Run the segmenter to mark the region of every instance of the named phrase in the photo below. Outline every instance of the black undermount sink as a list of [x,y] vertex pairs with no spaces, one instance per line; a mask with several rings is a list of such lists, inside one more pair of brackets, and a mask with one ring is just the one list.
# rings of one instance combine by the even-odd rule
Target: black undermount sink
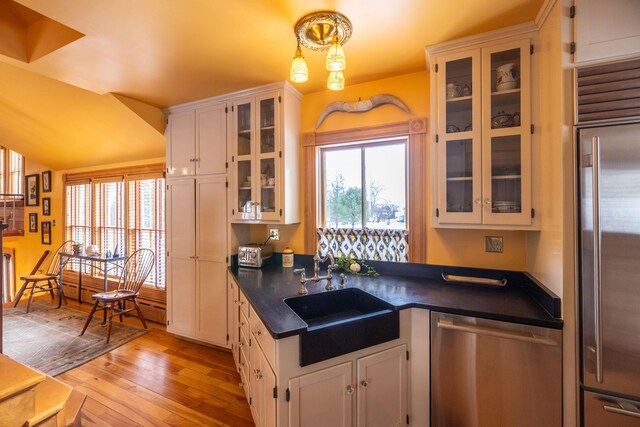
[[348,288],[310,295],[288,298],[283,301],[308,325],[307,330],[300,335],[300,366],[305,366],[395,339],[399,338],[399,312],[393,310],[390,305],[366,292],[356,288]]

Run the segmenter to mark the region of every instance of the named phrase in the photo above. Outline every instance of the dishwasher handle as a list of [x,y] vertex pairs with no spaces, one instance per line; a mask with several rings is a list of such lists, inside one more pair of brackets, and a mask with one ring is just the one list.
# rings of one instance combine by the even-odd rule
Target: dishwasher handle
[[639,418],[640,418],[640,412],[637,412],[630,410],[622,408],[610,406],[611,405],[604,405],[603,408],[605,411],[613,413],[632,417]]
[[513,340],[549,346],[557,346],[558,344],[554,339],[547,337],[537,335],[532,332],[528,332],[509,331],[493,328],[473,325],[457,324],[450,320],[438,320],[437,326],[442,329],[452,330],[469,333]]

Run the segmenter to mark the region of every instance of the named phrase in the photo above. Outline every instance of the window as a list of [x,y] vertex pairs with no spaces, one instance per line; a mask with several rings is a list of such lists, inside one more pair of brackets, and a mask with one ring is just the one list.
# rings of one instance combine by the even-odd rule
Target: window
[[321,162],[322,184],[321,223],[325,228],[380,229],[406,230],[406,139],[397,139],[389,141],[372,142],[354,145],[343,145],[321,148]]
[[22,194],[23,183],[24,179],[24,173],[23,169],[24,161],[22,155],[13,151],[9,150],[9,164],[8,175],[6,192],[12,194]]
[[[147,248],[154,251],[156,258],[153,270],[147,278],[145,284],[160,289],[165,289],[165,260],[164,213],[165,205],[163,172],[139,173],[135,170],[115,176],[107,177],[109,171],[95,172],[106,176],[88,176],[81,174],[65,178],[66,204],[65,225],[66,239],[71,239],[85,246],[91,244],[97,245],[102,253],[112,252],[117,248],[119,253],[129,255],[140,248]],[[77,264],[68,266],[77,272]],[[92,272],[88,267],[85,273]],[[94,275],[100,274],[97,270]]]
[[0,193],[5,194],[22,194],[24,175],[24,160],[22,155],[14,151],[1,147],[0,148]]
[[[355,256],[359,258],[418,262],[426,262],[427,210],[426,196],[428,180],[426,162],[428,147],[427,120],[422,116],[405,121],[326,132],[310,132],[303,135],[302,157],[305,170],[310,171],[304,178],[304,190],[302,196],[308,208],[304,210],[304,253],[314,253],[319,247],[323,254],[330,251],[335,255]],[[343,145],[342,148],[358,148],[404,142],[406,179],[404,193],[406,202],[404,219],[400,213],[396,211],[396,223],[404,224],[405,230],[378,229],[339,229],[340,235],[332,229],[325,228],[325,177],[323,153],[339,147],[338,145],[347,141],[355,142],[350,145]],[[372,141],[369,145],[358,141]],[[359,252],[350,252],[355,247]],[[386,166],[386,170],[390,170],[393,166]],[[367,180],[365,175],[365,188]]]
[[320,218],[317,238],[321,253],[360,259],[405,262],[409,260],[408,248],[407,211],[407,138],[396,138],[391,140],[376,141],[354,144],[331,145],[320,148],[320,176],[321,189]]
[[157,287],[164,287],[166,270],[165,263],[165,224],[164,209],[165,203],[164,178],[152,178],[129,181],[128,194],[129,207],[128,236],[128,246],[131,252],[143,248],[150,248],[157,254],[163,255],[156,257],[156,261],[147,281]]

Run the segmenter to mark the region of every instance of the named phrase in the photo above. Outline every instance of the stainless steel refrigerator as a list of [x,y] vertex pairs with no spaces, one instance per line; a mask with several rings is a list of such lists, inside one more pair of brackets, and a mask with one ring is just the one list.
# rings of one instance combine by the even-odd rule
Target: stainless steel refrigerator
[[640,426],[640,122],[579,129],[580,211],[580,236],[581,350],[581,376],[582,422],[585,427],[604,426]]

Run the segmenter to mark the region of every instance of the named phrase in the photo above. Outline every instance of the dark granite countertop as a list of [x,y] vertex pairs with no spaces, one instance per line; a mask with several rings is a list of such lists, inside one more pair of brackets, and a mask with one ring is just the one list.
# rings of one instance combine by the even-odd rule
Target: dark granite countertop
[[[374,277],[348,275],[347,286],[361,289],[387,302],[397,310],[416,307],[437,311],[560,329],[563,325],[560,315],[560,299],[526,273],[415,264],[378,263],[370,262],[382,276]],[[294,313],[284,302],[285,298],[298,296],[299,276],[293,274],[293,268],[282,268],[279,257],[274,257],[272,264],[259,269],[254,269],[232,266],[230,270],[241,289],[275,339],[299,334],[307,329],[307,324]],[[447,283],[441,278],[442,272],[461,275],[508,279],[507,286],[498,289]],[[307,283],[309,294],[324,292],[326,280],[315,283]],[[296,268],[306,267],[311,275],[310,257],[296,256]],[[339,282],[336,274],[333,283],[336,288]]]

